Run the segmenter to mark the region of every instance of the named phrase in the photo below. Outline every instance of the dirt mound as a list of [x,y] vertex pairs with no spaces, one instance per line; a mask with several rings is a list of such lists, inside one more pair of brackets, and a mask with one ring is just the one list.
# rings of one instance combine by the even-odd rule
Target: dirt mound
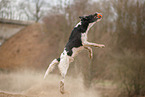
[[[57,45],[53,43],[56,41],[57,41],[58,37],[56,35],[52,34],[53,32],[48,33],[45,29],[44,25],[42,24],[33,24],[23,29],[18,33],[6,41],[0,48],[0,56],[1,54],[0,61],[0,69],[14,69],[24,67],[33,68],[37,69],[46,68],[48,64],[52,60],[52,56],[54,59],[54,56],[56,56],[57,49],[54,48],[57,48]],[[51,57],[49,57],[50,55]],[[49,59],[50,61],[48,61]]]

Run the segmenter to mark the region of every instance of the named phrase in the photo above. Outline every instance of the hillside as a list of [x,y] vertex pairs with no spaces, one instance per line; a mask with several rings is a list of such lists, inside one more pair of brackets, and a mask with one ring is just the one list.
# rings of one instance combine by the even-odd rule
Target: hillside
[[[53,34],[46,33],[45,28],[42,24],[33,24],[23,29],[12,37],[7,40],[0,48],[0,56],[1,54],[0,61],[0,68],[1,70],[6,69],[6,70],[19,69],[23,67],[26,68],[30,68],[39,69],[46,68],[48,64],[52,59],[53,55],[56,55],[57,50],[53,48],[57,48],[55,47],[58,46],[52,43],[57,40],[57,37]],[[48,56],[52,55],[51,56],[51,57]],[[50,60],[50,61],[47,60],[51,59]],[[56,38],[52,38],[53,37],[54,37]]]

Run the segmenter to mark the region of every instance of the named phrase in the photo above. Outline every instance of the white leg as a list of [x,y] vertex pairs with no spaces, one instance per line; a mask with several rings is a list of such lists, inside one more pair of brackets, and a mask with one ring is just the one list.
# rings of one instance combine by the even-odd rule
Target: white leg
[[67,72],[69,65],[69,57],[65,52],[61,55],[61,59],[60,62],[58,66],[62,77],[62,80],[60,82],[60,91],[63,95],[65,93],[64,88],[64,80],[67,73]]
[[54,69],[56,64],[60,62],[57,61],[57,59],[54,59],[49,66],[44,76],[44,80],[48,74],[49,73],[52,71],[54,70],[52,69]]
[[105,47],[105,45],[101,44],[92,43],[87,41],[82,44],[85,46],[92,46],[101,48]]

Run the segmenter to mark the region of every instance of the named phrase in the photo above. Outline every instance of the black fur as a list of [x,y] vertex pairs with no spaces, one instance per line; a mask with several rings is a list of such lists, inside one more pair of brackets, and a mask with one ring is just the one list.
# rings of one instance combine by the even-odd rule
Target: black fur
[[73,53],[72,48],[75,48],[73,47],[77,48],[84,45],[82,45],[81,34],[84,33],[85,33],[89,25],[89,23],[95,22],[98,18],[97,17],[97,13],[94,13],[96,14],[85,16],[78,17],[81,19],[81,25],[79,25],[73,29],[69,38],[69,40],[65,47],[66,52],[67,50],[67,55],[71,56]]
[[79,26],[74,28],[72,31],[71,36],[70,34],[69,40],[65,47],[66,51],[67,51],[67,55],[71,56],[73,54],[72,49],[73,47],[77,48],[81,46],[82,46],[81,35],[83,33],[85,33],[89,24],[88,22],[82,21],[81,25],[79,25]]

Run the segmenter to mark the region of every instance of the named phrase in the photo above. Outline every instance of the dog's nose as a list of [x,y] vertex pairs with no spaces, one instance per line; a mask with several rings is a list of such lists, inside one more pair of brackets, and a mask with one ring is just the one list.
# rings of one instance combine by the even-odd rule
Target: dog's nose
[[102,18],[102,14],[100,13],[98,13],[97,16],[98,18]]

